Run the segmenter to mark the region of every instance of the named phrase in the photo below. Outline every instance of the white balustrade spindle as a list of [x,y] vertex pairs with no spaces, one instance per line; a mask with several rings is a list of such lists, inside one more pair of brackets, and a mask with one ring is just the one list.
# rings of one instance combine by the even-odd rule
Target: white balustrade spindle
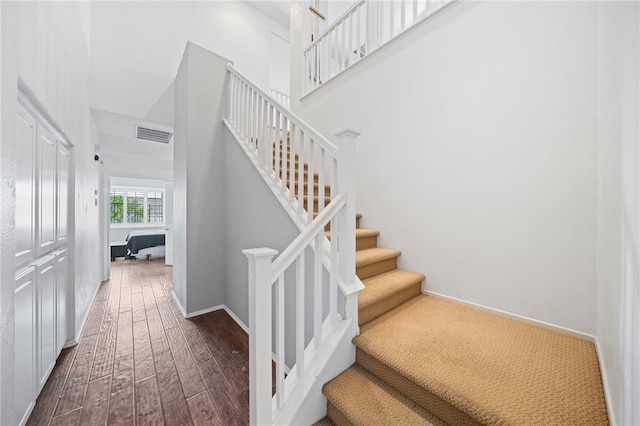
[[445,6],[458,0],[360,0],[339,17],[308,46],[304,50],[305,72],[307,73],[303,89],[304,94],[308,94],[347,69],[378,48],[401,34],[419,22],[434,14]]

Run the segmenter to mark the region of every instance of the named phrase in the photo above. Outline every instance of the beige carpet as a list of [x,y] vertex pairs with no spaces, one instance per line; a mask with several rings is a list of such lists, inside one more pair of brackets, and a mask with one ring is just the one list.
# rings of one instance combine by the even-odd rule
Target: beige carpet
[[429,411],[454,424],[459,424],[459,414],[463,413],[479,423],[489,425],[606,425],[608,421],[596,352],[592,343],[529,325],[465,306],[426,296],[419,296],[363,326],[360,335],[354,339],[357,349],[357,362],[401,391],[410,391],[413,400],[426,403],[437,399],[445,403],[445,409],[431,405]]

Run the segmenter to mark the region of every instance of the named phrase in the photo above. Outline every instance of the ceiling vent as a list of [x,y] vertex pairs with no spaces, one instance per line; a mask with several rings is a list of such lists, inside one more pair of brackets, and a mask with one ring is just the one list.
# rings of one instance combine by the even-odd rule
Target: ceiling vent
[[138,125],[136,128],[136,139],[163,143],[168,144],[171,140],[173,136],[173,132],[159,129],[155,128],[146,127]]

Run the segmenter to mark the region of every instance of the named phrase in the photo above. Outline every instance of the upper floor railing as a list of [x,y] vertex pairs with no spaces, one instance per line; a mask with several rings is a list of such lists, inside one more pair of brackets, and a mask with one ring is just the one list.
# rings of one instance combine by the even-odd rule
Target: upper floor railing
[[355,3],[304,50],[305,73],[304,94],[309,93],[364,58],[383,45],[419,22],[434,14],[456,0],[360,0]]
[[[242,252],[249,258],[250,398],[250,424],[288,424],[289,415],[302,400],[301,395],[317,377],[320,355],[325,356],[334,335],[347,329],[357,330],[357,292],[363,288],[355,273],[355,176],[353,166],[357,134],[348,130],[337,135],[338,145],[331,143],[269,95],[263,92],[229,64],[229,103],[226,124],[301,232],[276,259],[272,259],[278,252],[270,248],[249,249]],[[293,332],[286,333],[285,319],[296,326]],[[272,359],[275,363],[275,380],[272,384]],[[330,228],[330,239],[325,233]],[[272,398],[272,385],[276,391]]]

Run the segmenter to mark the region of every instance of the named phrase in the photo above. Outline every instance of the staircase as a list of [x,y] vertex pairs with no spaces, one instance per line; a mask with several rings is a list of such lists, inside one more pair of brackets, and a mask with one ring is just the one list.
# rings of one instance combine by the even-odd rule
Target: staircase
[[[356,273],[366,287],[358,295],[358,321],[362,333],[352,341],[356,347],[356,363],[322,387],[327,400],[327,416],[315,425],[527,425],[606,425],[608,419],[595,348],[591,343],[466,306],[421,294],[421,284],[425,278],[424,274],[398,269],[399,250],[378,247],[379,231],[360,227],[361,214],[356,215]],[[329,203],[330,186],[320,191],[315,174],[312,189],[305,164],[303,203],[306,209],[310,202],[317,208],[319,194],[323,192],[325,204]],[[298,161],[298,156],[291,156],[288,139],[273,150],[275,167],[277,150],[282,165],[288,161]],[[324,234],[330,239],[332,234],[328,228]]]
[[[250,343],[261,349],[250,349],[251,424],[298,424],[321,416],[319,385],[326,381],[321,391],[326,397],[326,416],[316,425],[608,425],[607,412],[595,346],[587,341],[474,308],[421,294],[422,274],[398,269],[400,251],[378,247],[379,231],[360,227],[361,215],[355,213],[354,182],[348,143],[333,145],[289,112],[280,109],[259,89],[230,66],[230,118],[225,122],[301,232],[273,263],[269,260],[277,252],[267,248],[245,250],[250,260],[250,289],[258,289],[263,293],[250,296]],[[279,307],[284,301],[284,269],[295,266],[296,294],[306,287],[304,249],[314,250],[314,270],[329,274],[330,298],[322,299],[322,273],[315,273],[313,280],[315,295],[313,342],[304,348],[304,298],[296,296],[296,361],[285,374],[284,335],[284,311],[277,307],[274,324],[270,312],[262,313],[261,320],[252,319],[251,314],[270,306],[271,288],[275,289]],[[268,377],[271,363],[271,330],[276,329],[276,378]],[[338,281],[344,298],[338,308]],[[340,149],[345,149],[345,163],[339,159]],[[360,334],[356,336],[355,319],[357,314]],[[329,315],[323,316],[323,307],[329,304]],[[271,399],[273,380],[277,391]],[[332,326],[325,334],[325,325]]]
[[327,416],[316,425],[578,425],[607,425],[608,421],[598,362],[594,345],[586,341],[516,321],[484,311],[421,294],[421,282],[426,278],[421,274],[396,268],[400,251],[377,247],[378,231],[357,228],[356,272],[366,287],[359,295],[358,304],[361,334],[353,339],[356,349],[356,363],[323,386],[323,392],[327,398]]

